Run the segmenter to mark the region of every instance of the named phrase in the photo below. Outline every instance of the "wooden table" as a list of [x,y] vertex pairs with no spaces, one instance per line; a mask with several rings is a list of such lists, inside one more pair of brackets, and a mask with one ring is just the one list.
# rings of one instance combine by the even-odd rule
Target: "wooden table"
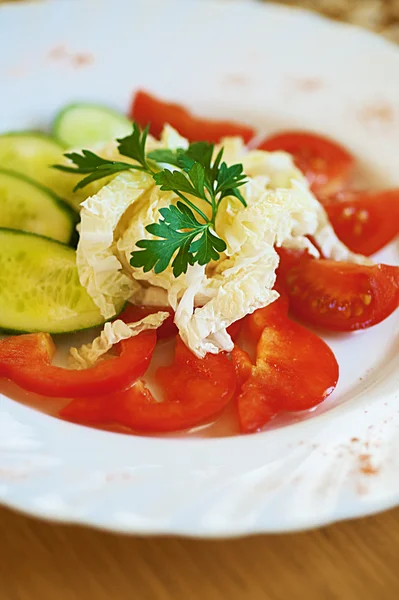
[[245,539],[217,541],[202,541],[172,538],[146,538],[127,537],[81,528],[44,523],[1,509],[0,514],[0,600],[261,600],[397,600],[399,596],[399,509],[362,520],[343,523],[305,533],[254,537]]

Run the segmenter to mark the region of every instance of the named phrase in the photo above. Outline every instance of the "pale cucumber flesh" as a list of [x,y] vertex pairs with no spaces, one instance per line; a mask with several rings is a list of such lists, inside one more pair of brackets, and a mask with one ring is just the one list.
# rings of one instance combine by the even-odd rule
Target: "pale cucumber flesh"
[[36,332],[63,333],[86,329],[102,324],[104,320],[99,310],[79,281],[74,250],[53,240],[32,234],[0,228],[0,329],[15,332]]
[[132,130],[132,123],[123,115],[107,107],[97,105],[81,103],[68,105],[57,115],[53,123],[52,130],[53,134],[59,141],[68,147],[79,149],[88,148],[109,142],[118,138],[124,137],[130,134]]
[[32,132],[14,132],[0,135],[0,165],[2,169],[11,170],[27,176],[48,188],[75,207],[88,195],[83,189],[82,194],[74,194],[73,189],[82,176],[62,172],[53,168],[53,164],[68,164],[63,154],[66,150],[64,146],[50,137],[40,133]]
[[21,174],[0,169],[0,228],[8,228],[21,230],[49,237],[64,243],[69,243],[76,225],[77,215],[66,203],[61,200],[52,192]]

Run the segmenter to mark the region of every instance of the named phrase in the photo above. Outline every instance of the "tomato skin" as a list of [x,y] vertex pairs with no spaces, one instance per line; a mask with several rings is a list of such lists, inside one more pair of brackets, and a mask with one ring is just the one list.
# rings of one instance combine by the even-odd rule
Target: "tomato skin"
[[190,352],[179,337],[176,343],[175,358],[170,366],[159,368],[154,377],[164,392],[164,402],[157,402],[141,380],[128,390],[111,396],[93,399],[87,398],[74,400],[60,412],[61,417],[78,422],[100,423],[113,422],[141,432],[166,432],[189,428],[200,424],[221,412],[234,395],[236,383],[233,365],[224,354],[212,355],[208,354],[204,359],[199,359]]
[[354,252],[369,256],[382,248],[396,237],[399,233],[399,190],[389,190],[376,193],[372,192],[352,191],[347,190],[326,199],[320,198],[335,231],[340,240]]
[[149,315],[160,311],[169,313],[170,317],[165,320],[160,327],[156,331],[157,339],[167,339],[176,336],[178,333],[178,329],[174,322],[174,313],[173,309],[169,307],[153,306],[145,306],[128,304],[124,311],[117,317],[127,323],[133,323],[140,320]]
[[277,134],[265,139],[259,146],[260,150],[273,151],[282,150],[292,154],[296,165],[304,174],[308,180],[311,188],[315,193],[320,192],[327,194],[333,194],[344,188],[351,176],[355,162],[351,154],[337,143],[325,137],[310,132],[288,131]]
[[122,341],[120,345],[121,349],[120,355],[103,361],[88,369],[82,370],[72,370],[50,365],[55,352],[55,348],[50,335],[45,333],[29,334],[11,337],[0,341],[0,377],[8,378],[24,389],[45,396],[51,397],[68,398],[85,395],[90,396],[107,393],[111,393],[128,387],[144,374],[149,364],[156,342],[156,335],[154,331],[146,331],[133,338]]
[[190,141],[205,141],[216,143],[220,141],[222,137],[235,136],[241,136],[246,144],[254,137],[254,131],[251,127],[244,125],[227,121],[219,121],[200,118],[192,114],[182,106],[175,103],[171,103],[158,99],[142,90],[138,90],[134,96],[130,112],[130,117],[142,127],[144,127],[150,124],[150,132],[154,137],[159,138],[165,124],[169,124]]
[[304,260],[290,270],[286,275],[286,281],[290,302],[290,308],[294,315],[312,325],[336,331],[352,331],[370,327],[384,320],[399,306],[399,268],[382,264],[367,266],[321,259],[319,260]]
[[339,371],[337,362],[330,348],[317,336],[300,325],[291,321],[286,315],[284,305],[282,302],[279,307],[271,305],[262,310],[263,314],[254,317],[252,325],[248,317],[249,334],[257,341],[256,364],[251,366],[249,356],[240,349],[233,350],[232,357],[241,387],[237,400],[239,418],[241,429],[244,433],[252,433],[258,431],[277,415],[283,412],[299,411],[311,408],[321,403],[334,389],[338,381]]

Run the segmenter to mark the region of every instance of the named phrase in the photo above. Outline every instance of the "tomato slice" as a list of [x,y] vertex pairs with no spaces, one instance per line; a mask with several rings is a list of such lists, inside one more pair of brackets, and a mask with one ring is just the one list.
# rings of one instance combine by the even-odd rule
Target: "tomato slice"
[[305,260],[313,260],[314,258],[309,254],[307,250],[290,248],[285,248],[281,247],[276,249],[280,259],[276,274],[276,278],[275,289],[281,294],[286,296],[288,304],[289,300],[286,291],[287,282],[286,281],[286,275],[291,269]]
[[265,307],[257,310],[247,317],[245,330],[253,341],[257,342],[261,336],[265,327],[271,322],[277,323],[286,319],[288,314],[289,302],[288,297],[285,292],[280,292],[280,297],[272,303]]
[[247,320],[250,335],[258,340],[255,365],[251,364],[249,356],[240,349],[235,348],[232,354],[233,362],[236,368],[238,380],[242,385],[237,401],[239,418],[242,431],[248,433],[258,431],[279,413],[306,410],[320,404],[334,389],[337,383],[339,371],[337,362],[331,350],[319,337],[298,324],[291,321],[285,314],[286,304],[277,302],[251,316]]
[[320,198],[326,210],[332,225],[339,239],[343,242],[354,252],[368,256],[378,251],[395,238],[399,233],[399,190],[388,190],[380,192],[342,191],[334,197],[326,199]]
[[243,318],[238,320],[232,323],[227,329],[227,331],[231,337],[233,341],[236,341],[240,334],[242,330],[246,320],[246,317]]
[[367,266],[321,259],[319,260],[304,260],[290,270],[286,276],[287,289],[290,301],[290,308],[295,315],[313,325],[336,331],[349,331],[367,328],[381,322],[391,314],[399,305],[399,267],[380,265]]
[[313,192],[335,193],[345,187],[352,173],[355,162],[351,154],[338,144],[330,139],[312,133],[293,131],[287,131],[265,139],[258,147],[263,150],[272,151],[282,150],[292,154],[297,166],[304,174],[308,180]]
[[122,312],[118,318],[122,320],[126,323],[133,323],[140,320],[149,315],[160,311],[165,312],[169,312],[170,316],[162,324],[156,331],[157,337],[159,339],[167,339],[174,336],[179,332],[174,322],[174,313],[173,309],[169,307],[153,306],[145,306],[128,304],[124,311]]
[[224,353],[213,355],[209,354],[203,359],[196,358],[178,337],[177,339],[174,362],[169,366],[159,368],[155,376],[156,382],[161,386],[164,396],[163,402],[157,402],[143,382],[138,382],[130,389],[112,396],[91,399],[87,398],[74,400],[59,413],[63,418],[84,423],[102,423],[113,422],[137,431],[148,432],[165,432],[188,428],[198,425],[220,413],[234,395],[236,383],[234,369],[232,363]]
[[186,109],[178,104],[166,102],[155,97],[141,90],[135,94],[130,111],[130,117],[142,127],[149,125],[151,134],[158,138],[166,124],[168,124],[175,128],[182,136],[192,141],[206,141],[215,143],[219,142],[221,138],[231,136],[237,136],[242,137],[245,143],[254,137],[254,130],[248,126],[228,121],[219,121],[200,118],[192,114]]
[[121,349],[120,355],[101,362],[87,370],[72,370],[50,365],[56,350],[50,335],[45,333],[28,334],[7,338],[0,341],[0,377],[8,378],[24,389],[44,396],[57,397],[95,396],[99,394],[109,394],[130,386],[145,373],[156,344],[156,335],[154,331],[146,331],[133,338],[122,341],[120,345]]
[[232,352],[232,359],[235,371],[238,387],[237,391],[240,393],[240,391],[245,382],[248,380],[252,372],[253,364],[249,355],[247,352],[237,345],[236,344]]

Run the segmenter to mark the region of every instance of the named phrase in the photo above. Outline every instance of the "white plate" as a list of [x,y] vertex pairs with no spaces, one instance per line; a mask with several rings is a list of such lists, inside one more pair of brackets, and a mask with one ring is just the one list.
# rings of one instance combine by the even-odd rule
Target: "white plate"
[[[398,366],[399,318],[398,314],[366,333],[327,337],[341,365],[340,385],[327,404],[302,421],[251,436],[207,438],[199,431],[194,437],[148,438],[107,433],[62,422],[7,398],[0,397],[0,499],[9,506],[43,517],[82,523],[125,532],[222,536],[299,529],[375,512],[399,503],[399,371]],[[81,99],[107,103],[126,110],[134,88],[139,86],[188,105],[199,114],[238,118],[270,132],[286,126],[324,131],[346,144],[369,170],[368,181],[386,186],[399,184],[399,49],[366,32],[334,23],[304,12],[248,2],[171,1],[166,2],[114,0],[110,2],[63,0],[55,2],[0,7],[0,130],[43,126],[63,103]],[[393,245],[381,255],[385,261],[398,264],[398,245]]]

